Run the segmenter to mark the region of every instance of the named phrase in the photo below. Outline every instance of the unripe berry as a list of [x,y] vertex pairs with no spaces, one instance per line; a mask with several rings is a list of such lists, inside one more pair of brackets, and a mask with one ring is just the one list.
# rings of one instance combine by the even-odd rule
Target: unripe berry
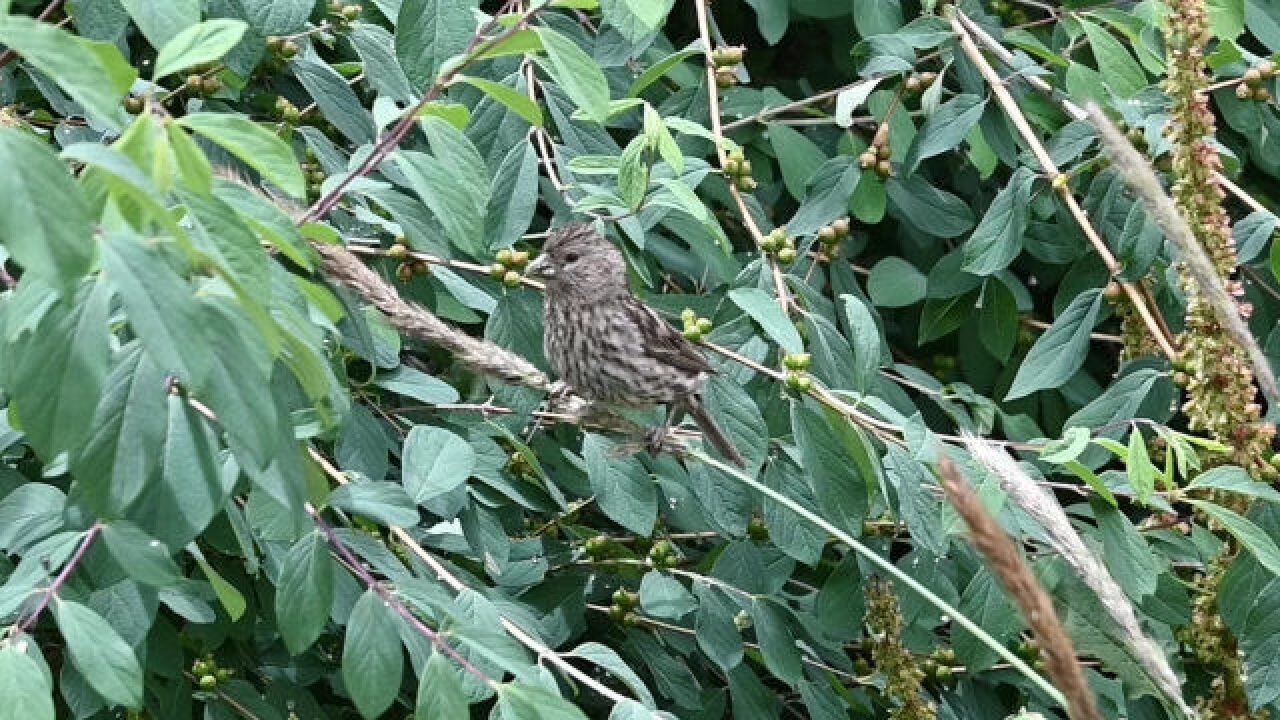
[[1255,68],[1250,68],[1244,73],[1242,78],[1243,82],[1251,86],[1256,86],[1262,79],[1259,69]]
[[215,689],[217,685],[217,680],[215,676],[210,674],[201,675],[198,682],[200,688],[207,691]]
[[504,285],[509,288],[513,288],[520,285],[522,278],[521,274],[514,270],[509,270],[504,275],[502,279]]
[[500,280],[504,279],[508,269],[503,263],[493,263],[489,269],[489,273],[492,278],[496,280]]
[[199,94],[203,86],[203,80],[199,74],[191,74],[186,77],[185,83],[187,90],[195,94]]
[[713,325],[710,319],[703,317],[705,318],[698,318],[696,327],[700,334],[705,334],[711,331]]
[[281,47],[280,54],[287,59],[292,59],[300,52],[300,48],[297,43],[291,40],[286,40]]
[[859,155],[859,164],[864,169],[871,169],[875,167],[878,159],[874,149],[868,149],[868,150]]
[[406,283],[412,280],[414,273],[412,263],[402,262],[397,265],[396,270],[396,274],[398,281]]
[[349,21],[354,21],[361,15],[362,7],[358,5],[346,5],[341,8],[340,13],[345,20]]
[[139,97],[131,96],[124,99],[124,107],[127,112],[132,115],[137,115],[141,113],[145,106],[145,101]]
[[876,171],[879,176],[883,178],[887,178],[893,175],[892,165],[889,160],[880,160],[876,165]]
[[837,233],[833,227],[830,226],[826,226],[819,229],[818,234],[819,241],[827,245],[835,243],[838,239]]
[[850,228],[850,218],[847,216],[842,216],[831,223],[831,227],[836,233],[838,237],[844,237],[848,236]]
[[681,313],[680,317],[686,326],[696,323],[697,319],[697,313],[691,308],[686,307]]
[[495,256],[496,261],[504,265],[513,265],[513,254],[512,250],[508,248],[505,248],[498,251]]
[[223,83],[218,77],[214,76],[203,78],[201,85],[201,94],[208,96],[215,94],[223,89]]
[[1254,89],[1246,84],[1242,83],[1236,86],[1235,94],[1239,100],[1248,100],[1253,99]]
[[787,246],[789,247],[784,247],[777,251],[777,260],[783,264],[790,264],[796,259],[797,253],[794,247]]
[[399,259],[407,257],[409,252],[408,247],[403,242],[397,241],[391,245],[387,252],[388,257]]
[[518,268],[523,268],[528,265],[530,257],[528,251],[514,251],[512,255],[510,264]]
[[1052,188],[1056,191],[1061,191],[1067,188],[1070,179],[1068,174],[1064,173],[1059,173],[1053,176],[1051,183]]
[[1269,90],[1264,87],[1258,87],[1253,90],[1253,100],[1256,102],[1268,102],[1271,100],[1272,96]]
[[756,190],[758,186],[757,182],[754,178],[744,175],[737,178],[736,183],[736,187],[743,192],[752,192]]

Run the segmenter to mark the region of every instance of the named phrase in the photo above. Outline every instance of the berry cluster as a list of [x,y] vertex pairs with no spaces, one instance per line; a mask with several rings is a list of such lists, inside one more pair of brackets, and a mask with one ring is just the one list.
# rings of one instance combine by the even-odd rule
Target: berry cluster
[[750,161],[746,159],[741,149],[736,149],[728,153],[722,170],[726,176],[739,191],[748,192],[754,191],[758,185],[757,181],[752,177],[752,167]]
[[208,653],[203,658],[199,658],[193,663],[191,673],[196,676],[199,689],[206,691],[214,691],[220,683],[226,683],[235,672],[231,669],[219,667],[212,653]]
[[715,77],[717,86],[721,88],[727,88],[737,84],[737,67],[742,63],[746,49],[741,46],[726,46],[713,49],[711,59],[715,69]]
[[905,79],[903,87],[906,93],[911,94],[915,94],[923,91],[929,88],[937,80],[938,74],[930,71],[931,72],[913,73]]
[[691,341],[696,342],[701,341],[705,334],[709,333],[713,326],[712,322],[709,318],[699,317],[695,311],[691,308],[685,308],[681,314],[681,318],[683,325],[683,335]]
[[496,262],[490,266],[490,276],[500,281],[507,287],[513,288],[521,283],[523,271],[530,261],[529,253],[525,251],[518,251],[508,248],[504,248],[496,253],[495,258]]
[[1272,93],[1262,83],[1272,80],[1277,74],[1277,68],[1274,62],[1266,60],[1247,70],[1241,78],[1242,82],[1236,87],[1236,96],[1242,100],[1250,100],[1256,102],[1267,102],[1273,99]]
[[882,178],[886,179],[893,175],[891,160],[892,150],[889,143],[889,125],[881,122],[871,144],[859,157],[859,164],[865,170],[873,170]]
[[788,353],[783,356],[782,362],[787,371],[785,375],[785,382],[788,387],[799,392],[806,392],[812,389],[812,379],[807,372],[812,360],[810,353]]
[[761,249],[767,253],[775,256],[780,263],[789,264],[794,261],[797,255],[794,238],[787,234],[785,227],[779,227],[774,229],[763,238],[760,243]]

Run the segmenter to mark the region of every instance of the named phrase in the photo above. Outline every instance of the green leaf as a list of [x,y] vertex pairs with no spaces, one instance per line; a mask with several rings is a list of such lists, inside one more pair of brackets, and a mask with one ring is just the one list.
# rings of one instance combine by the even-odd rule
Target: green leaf
[[310,533],[295,544],[284,559],[276,587],[275,604],[278,631],[291,655],[297,655],[312,645],[319,636],[328,619],[334,596],[333,564],[325,537],[317,531]]
[[243,615],[247,607],[246,601],[242,593],[226,580],[207,560],[196,544],[192,543],[187,546],[187,551],[196,560],[197,564],[208,580],[216,595],[232,622],[238,621]]
[[853,451],[866,455],[865,443],[854,428],[841,420],[836,420],[815,410],[808,403],[794,402],[791,408],[791,420],[796,442],[804,468],[809,478],[819,505],[827,517],[853,534],[860,534],[869,506],[869,488],[874,479],[864,476],[860,462],[853,455]]
[[190,288],[152,248],[144,246],[138,237],[128,235],[110,235],[103,244],[103,263],[108,277],[115,285],[123,301],[130,325],[141,339],[148,352],[165,371],[179,374],[181,380],[194,385],[200,384],[208,376],[211,351],[202,333],[196,305]]
[[900,29],[904,23],[903,13],[900,4],[900,0],[853,0],[853,8],[852,15],[859,35],[865,38],[876,35],[892,33]]
[[391,392],[429,404],[458,402],[459,396],[457,390],[446,382],[408,366],[400,366],[391,371],[378,373],[374,381],[375,385]]
[[560,696],[540,687],[525,684],[505,683],[497,686],[498,700],[497,709],[502,710],[502,717],[506,720],[587,720],[586,716],[577,706]]
[[636,136],[624,149],[619,158],[618,177],[618,193],[632,211],[636,210],[641,206],[648,188],[649,166],[645,158],[648,141],[642,136]]
[[729,299],[761,326],[770,337],[789,353],[800,353],[804,351],[804,346],[797,330],[775,299],[759,288],[737,288],[729,292]]
[[118,0],[125,7],[139,29],[153,47],[161,48],[187,28],[199,22],[201,13],[201,0],[168,0],[164,2],[156,2],[152,0]]
[[696,639],[699,647],[708,658],[726,672],[737,666],[744,656],[742,635],[733,621],[739,609],[737,604],[727,599],[723,593],[709,583],[694,583],[693,590],[698,603],[695,621]]
[[651,534],[657,517],[657,487],[648,472],[635,456],[609,457],[613,444],[600,435],[589,433],[584,438],[582,451],[588,478],[600,509],[610,519],[638,535],[647,536]]
[[193,25],[183,30],[160,49],[156,57],[153,78],[160,78],[192,66],[219,60],[236,45],[240,42],[248,27],[243,21],[227,18],[217,18]]
[[1138,502],[1146,504],[1155,492],[1155,479],[1160,474],[1158,469],[1152,464],[1146,448],[1146,441],[1139,429],[1135,428],[1130,433],[1128,448],[1128,454],[1126,458],[1126,474],[1130,484],[1135,492]]
[[59,488],[37,482],[26,482],[0,498],[0,549],[15,554],[41,541],[64,526],[63,516],[67,498]]
[[263,178],[291,197],[305,198],[305,183],[300,167],[289,146],[269,130],[245,117],[230,114],[201,112],[187,115],[176,121],[181,125],[219,145],[261,174]]
[[440,652],[433,652],[421,671],[415,709],[415,717],[445,720],[469,720],[470,716],[467,699],[457,673],[452,666],[452,661]]
[[967,203],[955,195],[935,187],[918,173],[903,178],[891,177],[885,184],[889,205],[893,215],[926,235],[944,238],[958,237],[971,229],[974,225],[973,214]]
[[905,173],[909,175],[915,171],[921,161],[951,150],[959,145],[981,118],[987,101],[978,95],[961,94],[944,104],[927,119],[917,134],[903,162]]
[[654,698],[637,673],[610,647],[594,642],[586,642],[571,650],[567,655],[584,659],[604,669],[623,682],[643,704],[651,709],[655,706]]
[[7,16],[0,19],[0,42],[54,81],[95,119],[117,129],[123,126],[122,100],[137,77],[137,72],[124,58],[114,45],[78,38],[51,23],[41,22],[27,16]]
[[652,570],[645,574],[640,585],[639,592],[641,608],[646,615],[673,620],[678,620],[696,609],[697,603],[692,594],[676,579],[670,575],[657,570]]
[[1141,66],[1119,40],[1102,27],[1081,17],[1080,23],[1084,30],[1094,54],[1098,69],[1108,87],[1120,97],[1130,97],[1148,85],[1147,77]]
[[[1016,639],[1022,626],[1019,614],[991,573],[983,567],[969,581],[960,597],[959,610],[979,625],[999,641],[1008,643]],[[957,659],[964,664],[967,671],[971,666],[977,674],[987,670],[1000,658],[992,648],[962,627],[954,629],[953,642]]]
[[487,256],[488,244],[483,236],[486,210],[489,200],[490,178],[483,159],[465,135],[444,120],[426,116],[421,123],[431,145],[432,155],[403,151],[397,154],[397,165],[406,175],[414,188],[441,224],[454,246],[474,257]]
[[1280,575],[1280,548],[1270,536],[1250,520],[1228,509],[1207,501],[1187,499],[1187,501],[1219,523],[1239,541],[1244,548],[1250,552],[1261,565],[1274,575]]
[[67,653],[72,663],[92,688],[108,703],[133,708],[140,708],[143,700],[143,673],[136,656],[130,647],[103,617],[84,605],[57,597],[52,606],[58,626],[66,642]]
[[1246,16],[1245,4],[1244,0],[1208,0],[1205,4],[1208,11],[1210,28],[1214,36],[1221,40],[1230,40],[1234,39],[1244,32]]
[[1186,490],[1199,489],[1223,490],[1250,497],[1260,498],[1273,503],[1280,503],[1280,492],[1267,483],[1255,481],[1239,466],[1218,466],[1200,474],[1186,486]]
[[609,118],[609,89],[606,80],[597,63],[572,41],[549,27],[539,26],[537,31],[547,55],[548,62],[543,65],[547,71],[575,104],[593,121],[602,124]]
[[859,298],[850,294],[841,294],[839,299],[843,305],[855,362],[856,388],[864,392],[874,384],[881,359],[881,336],[872,310]]
[[455,80],[474,86],[497,101],[504,105],[534,126],[539,127],[544,123],[541,111],[537,104],[527,95],[509,86],[483,78],[461,75]]
[[796,639],[789,626],[788,619],[789,613],[786,608],[766,597],[757,597],[752,600],[751,614],[754,621],[754,627],[765,665],[774,676],[794,687],[798,683],[804,678],[799,652],[796,646]]
[[801,201],[805,199],[807,184],[816,171],[827,159],[826,155],[810,140],[799,132],[787,125],[779,123],[770,123],[767,130],[769,139],[778,161],[787,190],[796,200]]
[[474,33],[475,23],[472,14],[474,3],[469,0],[404,0],[399,5],[395,34],[395,53],[412,87],[421,94],[434,83],[444,62],[449,58],[463,52]]
[[627,92],[626,97],[638,97],[640,93],[686,59],[695,55],[701,54],[699,50],[687,49],[675,52],[654,63],[633,81]]
[[916,303],[924,299],[927,288],[927,279],[915,266],[900,257],[890,256],[879,261],[872,268],[867,281],[867,293],[875,305],[882,307],[905,307]]
[[403,670],[403,653],[397,629],[399,621],[385,600],[372,589],[367,589],[356,603],[349,617],[344,640],[341,666],[343,683],[360,713],[367,718],[378,718],[394,701],[400,686]]
[[131,523],[116,521],[102,528],[102,538],[113,559],[120,565],[131,578],[148,585],[160,588],[172,586],[179,581],[179,570],[171,555],[170,549]]
[[387,526],[412,527],[419,522],[419,513],[413,501],[401,486],[386,482],[352,482],[335,489],[329,498],[329,504],[355,514],[370,517]]
[[1075,459],[1083,452],[1090,442],[1091,436],[1089,428],[1085,427],[1069,427],[1064,432],[1062,438],[1046,444],[1042,450],[1040,459],[1045,462],[1057,464],[1065,463]]
[[1095,515],[1103,548],[1102,557],[1112,575],[1131,598],[1138,602],[1155,592],[1161,568],[1157,566],[1156,559],[1146,541],[1128,518],[1116,508],[1101,498],[1091,498],[1090,505]]
[[996,195],[986,213],[964,245],[964,271],[975,275],[990,276],[1006,268],[1022,252],[1022,239],[1027,227],[1027,210],[1031,194],[1031,189],[1035,176],[1031,170],[1020,166],[1003,189]]
[[403,451],[403,481],[406,489],[415,502],[421,503],[444,494],[465,483],[476,467],[476,453],[470,444],[456,434],[442,428],[420,425],[412,428],[405,439]]
[[607,24],[618,30],[627,41],[633,44],[639,44],[661,29],[675,0],[601,0],[600,8]]
[[1016,297],[1003,280],[998,277],[990,277],[984,283],[980,301],[979,320],[979,336],[983,346],[994,357],[1003,363],[1007,361],[1016,343],[1018,337],[1019,315]]
[[39,664],[29,656],[28,652],[34,641],[26,635],[16,634],[0,642],[0,696],[6,699],[0,706],[0,720],[52,720],[56,717],[49,680]]
[[29,133],[2,126],[0,130],[0,165],[11,168],[23,168],[22,172],[3,173],[0,179],[0,242],[31,276],[64,293],[70,292],[90,268],[95,252],[93,232],[89,210],[80,189],[52,150]]
[[108,326],[112,293],[106,283],[95,282],[82,288],[73,301],[60,302],[49,309],[33,332],[27,333],[10,345],[8,393],[22,420],[23,427],[33,448],[47,461],[52,461],[62,451],[78,452],[92,427],[93,409],[97,404],[109,366],[111,341]]
[[360,145],[373,142],[378,132],[370,112],[364,108],[361,101],[344,77],[326,62],[314,60],[308,57],[299,57],[289,63],[294,75],[312,98],[326,120],[353,144]]
[[1023,361],[1006,396],[1006,400],[1020,398],[1038,390],[1059,387],[1070,379],[1081,367],[1088,352],[1090,335],[1101,307],[1102,294],[1100,289],[1091,289],[1076,296],[1054,323],[1034,344]]

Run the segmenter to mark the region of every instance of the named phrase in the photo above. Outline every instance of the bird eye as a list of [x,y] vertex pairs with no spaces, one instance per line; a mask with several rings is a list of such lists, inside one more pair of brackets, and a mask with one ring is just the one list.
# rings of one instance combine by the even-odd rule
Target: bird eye
[[572,263],[576,262],[579,258],[579,254],[575,252],[572,252],[566,255],[565,259],[567,263]]

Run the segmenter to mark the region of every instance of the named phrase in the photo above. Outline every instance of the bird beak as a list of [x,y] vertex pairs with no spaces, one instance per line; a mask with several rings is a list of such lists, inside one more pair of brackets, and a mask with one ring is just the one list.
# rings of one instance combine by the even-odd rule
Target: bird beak
[[526,268],[526,276],[533,277],[549,278],[555,275],[554,269],[549,260],[549,256],[544,253],[535,258]]

